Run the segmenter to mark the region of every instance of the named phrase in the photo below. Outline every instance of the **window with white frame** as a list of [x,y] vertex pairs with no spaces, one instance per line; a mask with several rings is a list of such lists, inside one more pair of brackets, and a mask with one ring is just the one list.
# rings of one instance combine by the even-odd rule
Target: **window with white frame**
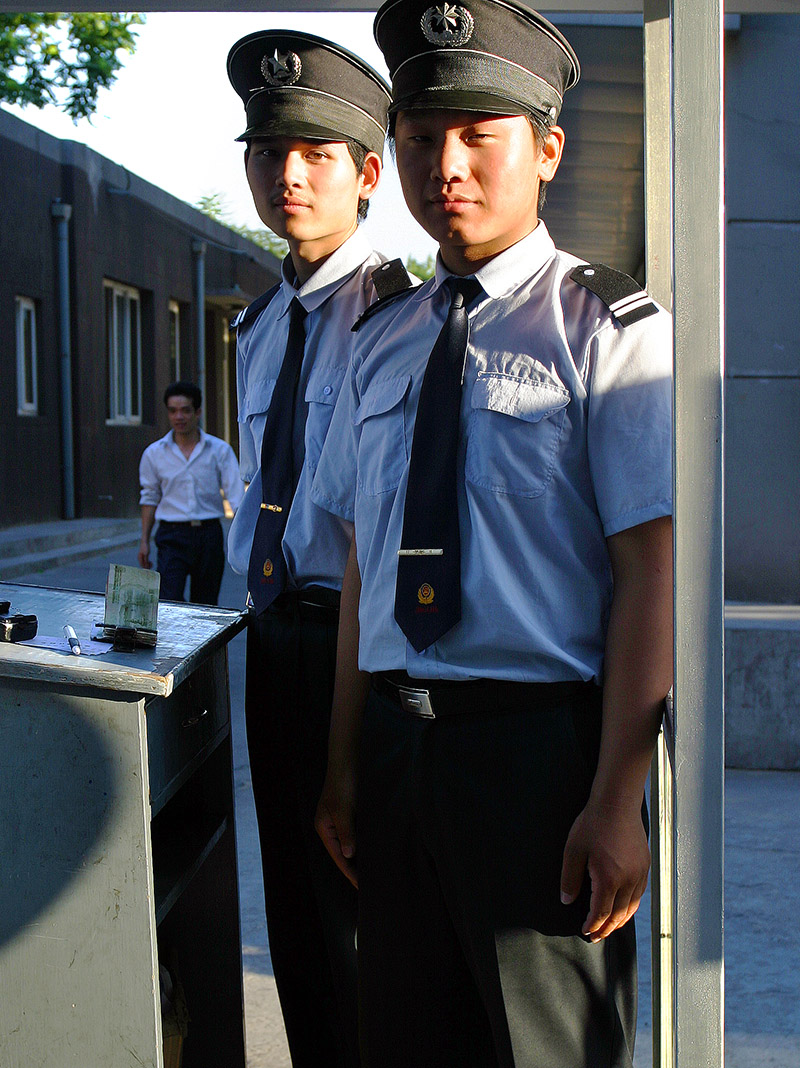
[[107,368],[108,366],[108,397],[107,422],[120,424],[137,424],[141,422],[141,330],[140,297],[137,289],[114,282],[104,281]]
[[170,300],[168,305],[169,323],[169,341],[170,381],[174,382],[180,380],[181,370],[180,329],[180,308],[177,301]]
[[17,378],[17,411],[19,415],[38,415],[38,410],[36,306],[32,299],[22,296],[15,296],[16,312],[16,356]]

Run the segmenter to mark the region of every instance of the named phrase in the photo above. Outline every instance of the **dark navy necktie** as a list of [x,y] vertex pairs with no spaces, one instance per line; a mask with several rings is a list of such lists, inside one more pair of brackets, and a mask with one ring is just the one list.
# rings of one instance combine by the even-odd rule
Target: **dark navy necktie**
[[282,540],[295,489],[293,436],[296,401],[305,344],[304,321],[307,313],[296,297],[290,306],[290,321],[286,350],[267,413],[261,449],[261,480],[262,500],[253,540],[248,571],[248,588],[257,613],[265,610],[286,587],[287,570],[282,548]]
[[399,554],[394,613],[397,622],[417,652],[429,647],[458,622],[461,616],[460,536],[457,505],[457,467],[461,395],[469,328],[466,308],[483,291],[477,279],[450,277],[446,283],[452,295],[448,317],[434,345],[423,379],[415,422]]

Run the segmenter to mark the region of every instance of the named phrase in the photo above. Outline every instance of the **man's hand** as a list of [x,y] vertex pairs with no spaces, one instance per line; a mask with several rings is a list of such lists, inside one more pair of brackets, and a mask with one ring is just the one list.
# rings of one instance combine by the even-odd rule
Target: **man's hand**
[[345,772],[335,772],[329,767],[315,818],[315,827],[331,857],[343,873],[356,888],[358,884],[355,862],[355,838],[354,823],[355,801],[355,780]]
[[573,824],[565,847],[561,880],[561,896],[563,904],[570,904],[579,894],[587,870],[591,881],[590,909],[581,932],[594,942],[598,942],[626,923],[637,910],[647,884],[650,856],[641,815],[641,802],[606,806],[594,804],[590,800]]
[[150,539],[155,522],[156,505],[141,505],[141,524],[142,522],[140,545],[139,550],[137,555],[139,566],[145,569],[150,569],[152,566],[150,559]]
[[641,816],[644,787],[661,720],[664,700],[672,682],[672,522],[665,516],[619,532],[608,539],[614,586],[605,651],[601,747],[589,800],[573,824],[565,846],[561,880],[562,899],[567,905],[576,899],[587,871],[591,881],[590,909],[582,929],[592,941],[599,941],[627,922],[636,911],[647,884],[650,856]]
[[360,580],[355,539],[353,537],[343,578],[337,646],[336,678],[331,714],[327,773],[315,818],[315,827],[333,860],[348,879],[357,887],[355,824],[358,754],[362,718],[370,683],[369,676],[358,669],[358,650],[359,638],[358,607],[360,591]]

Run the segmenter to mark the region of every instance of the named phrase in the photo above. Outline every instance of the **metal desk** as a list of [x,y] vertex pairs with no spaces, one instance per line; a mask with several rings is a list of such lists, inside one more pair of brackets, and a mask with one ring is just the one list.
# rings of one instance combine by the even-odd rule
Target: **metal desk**
[[0,583],[0,599],[12,600],[12,611],[37,614],[40,632],[33,644],[0,645],[0,1045],[3,1065],[49,1068],[163,1068],[159,964],[167,961],[183,982],[190,1019],[183,1068],[211,1065],[245,1068],[243,1006],[234,825],[227,643],[246,623],[242,612],[161,602],[156,648],[78,656],[34,645],[41,636],[61,637],[64,623],[72,624],[84,644],[93,622],[104,617],[102,595]]

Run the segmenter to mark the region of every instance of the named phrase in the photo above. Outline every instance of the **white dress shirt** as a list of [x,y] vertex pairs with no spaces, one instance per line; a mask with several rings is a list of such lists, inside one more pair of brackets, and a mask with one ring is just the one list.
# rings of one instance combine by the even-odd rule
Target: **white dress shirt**
[[176,443],[171,429],[166,435],[146,448],[140,462],[140,505],[156,506],[155,519],[177,522],[218,518],[224,515],[222,490],[234,511],[238,508],[243,496],[243,488],[239,477],[237,457],[228,443],[203,431],[199,431],[200,438],[188,458]]

